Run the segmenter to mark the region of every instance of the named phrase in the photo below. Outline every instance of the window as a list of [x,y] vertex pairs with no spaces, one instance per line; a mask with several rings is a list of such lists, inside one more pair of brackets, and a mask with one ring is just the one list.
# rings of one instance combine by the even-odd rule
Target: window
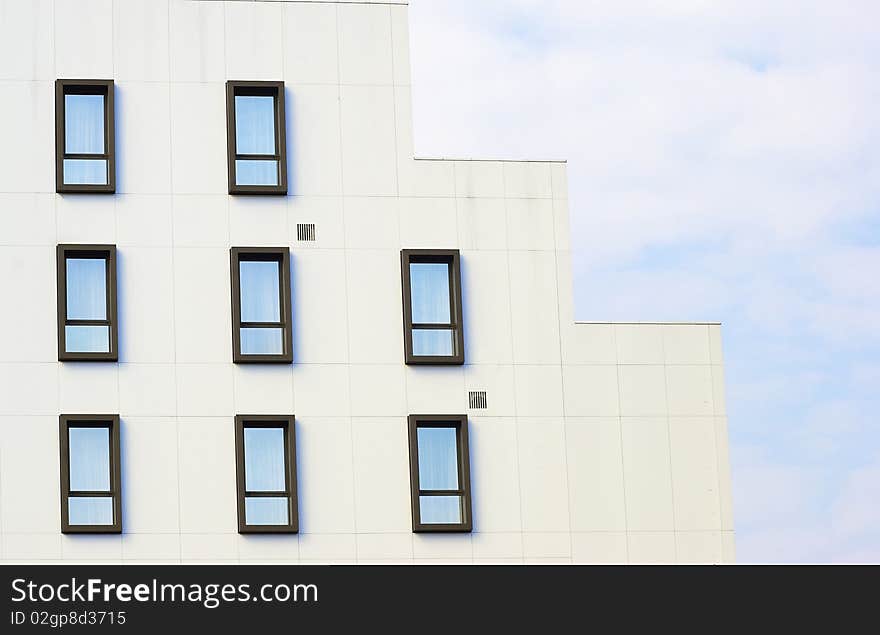
[[402,250],[401,256],[404,322],[405,360],[407,364],[464,364],[464,342],[463,338],[460,263],[458,250]]
[[472,528],[469,456],[466,415],[411,415],[408,420],[413,532],[470,532]]
[[82,192],[87,193],[115,193],[114,80],[58,80],[56,82],[56,191],[60,193]]
[[296,533],[298,528],[296,468],[295,421],[294,416],[239,416],[235,420],[235,439],[239,533]]
[[227,126],[229,194],[276,194],[285,195],[287,191],[284,82],[259,82],[227,81]]
[[291,314],[289,248],[231,248],[231,259],[233,330],[233,362],[238,363],[293,363]]
[[57,256],[58,361],[117,361],[116,248],[112,245],[57,245]]
[[61,500],[61,533],[122,533],[120,445],[120,425],[118,415],[60,415]]

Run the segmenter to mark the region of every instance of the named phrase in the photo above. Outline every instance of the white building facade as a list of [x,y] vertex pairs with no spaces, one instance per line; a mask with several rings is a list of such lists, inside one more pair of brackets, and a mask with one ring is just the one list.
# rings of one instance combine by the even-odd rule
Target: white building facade
[[[574,318],[565,163],[414,159],[407,12],[405,1],[0,0],[0,309],[0,559],[7,561],[218,562],[704,562],[734,562],[734,541],[720,331],[718,324],[576,323]],[[291,452],[296,533],[256,534],[240,531],[235,418],[288,417],[296,440]],[[115,192],[56,192],[56,92],[59,80],[112,80]],[[414,531],[408,420],[429,415],[463,422],[468,436],[468,527],[452,533]],[[59,331],[71,326],[60,310],[58,246],[115,247],[115,359],[61,362]],[[235,363],[233,337],[245,320],[236,318],[230,254],[269,247],[289,251],[287,293],[292,363]],[[284,127],[276,130],[274,150],[286,152],[286,195],[230,194],[227,95],[228,82],[283,82]],[[459,292],[460,363],[407,364],[401,254],[409,249],[455,252],[461,281],[451,278],[451,297]],[[62,439],[64,421],[118,416],[117,533],[63,533],[62,508],[75,485],[64,457],[74,437]]]

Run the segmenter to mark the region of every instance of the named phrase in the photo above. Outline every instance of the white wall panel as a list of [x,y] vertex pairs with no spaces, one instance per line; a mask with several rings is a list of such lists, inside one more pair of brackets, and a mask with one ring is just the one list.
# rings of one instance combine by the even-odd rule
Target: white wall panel
[[113,12],[114,22],[113,34],[114,38],[113,58],[114,64],[114,76],[117,81],[134,81],[167,82],[169,78],[169,0],[114,0]]
[[237,2],[226,2],[225,6],[226,48],[226,77],[230,80],[260,80],[277,81],[283,77],[283,38],[282,3],[264,2],[249,5]]
[[284,81],[293,84],[337,84],[339,79],[339,52],[337,7],[330,3],[285,3],[283,7],[284,31],[283,35],[284,59]]

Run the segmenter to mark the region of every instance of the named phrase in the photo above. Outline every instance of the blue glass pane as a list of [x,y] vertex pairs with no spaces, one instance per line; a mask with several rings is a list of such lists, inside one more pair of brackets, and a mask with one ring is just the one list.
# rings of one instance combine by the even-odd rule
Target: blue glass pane
[[453,330],[437,330],[415,329],[412,331],[413,351],[413,355],[418,356],[452,356],[454,353]]
[[273,160],[236,160],[236,185],[262,185],[273,186],[278,185],[278,162]]
[[420,496],[420,521],[424,524],[459,524],[462,522],[461,517],[461,506],[460,497],[456,496]]
[[283,492],[286,488],[284,450],[284,428],[254,428],[244,428],[245,472],[245,490],[255,492]]
[[73,353],[95,352],[102,353],[110,352],[110,335],[108,326],[65,326],[65,344],[66,352]]
[[450,312],[449,265],[444,263],[410,263],[410,277],[412,312],[412,322],[427,324],[447,324],[451,323]]
[[280,302],[279,263],[275,261],[241,261],[240,265],[240,284],[241,322],[280,322]]
[[113,499],[110,497],[68,497],[68,520],[70,525],[113,525]]
[[103,160],[66,159],[63,161],[64,183],[70,185],[106,185],[108,180],[107,175],[107,162]]
[[289,521],[288,516],[288,498],[270,498],[248,497],[245,500],[245,522],[249,525],[259,525],[268,526],[287,525]]
[[275,153],[275,119],[274,96],[235,96],[236,153],[240,155],[245,154],[258,154],[271,155]]
[[68,430],[69,440],[68,444],[69,456],[69,486],[71,491],[110,491],[110,433],[108,428],[104,427],[91,428],[87,427],[73,427]]
[[98,258],[67,258],[66,263],[66,281],[67,319],[101,320],[106,319],[106,260]]
[[65,154],[104,154],[104,95],[95,95],[67,94],[65,98]]
[[242,328],[240,332],[241,355],[280,355],[284,353],[283,342],[283,333],[282,329],[269,328]]
[[417,432],[419,471],[419,487],[423,490],[458,490],[457,432],[455,428],[446,427],[442,428],[426,428],[419,428]]

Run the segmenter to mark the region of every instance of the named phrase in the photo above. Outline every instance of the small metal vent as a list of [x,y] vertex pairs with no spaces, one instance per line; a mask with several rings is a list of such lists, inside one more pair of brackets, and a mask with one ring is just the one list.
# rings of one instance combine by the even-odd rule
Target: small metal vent
[[312,223],[302,224],[304,223],[297,223],[297,240],[301,242],[310,242],[316,240],[316,226]]
[[486,391],[469,391],[469,409],[487,409],[487,395]]

